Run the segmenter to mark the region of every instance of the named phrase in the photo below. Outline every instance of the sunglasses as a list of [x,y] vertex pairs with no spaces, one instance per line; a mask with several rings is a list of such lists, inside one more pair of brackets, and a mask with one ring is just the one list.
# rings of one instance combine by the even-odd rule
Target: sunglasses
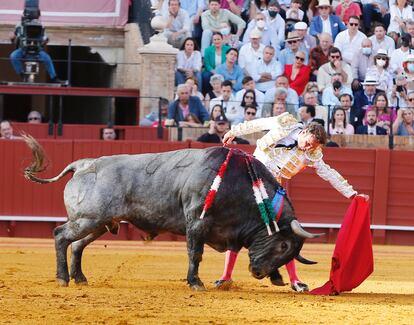
[[305,58],[300,57],[296,56],[296,58],[295,56],[296,60],[300,60],[302,62],[306,61],[305,60]]
[[40,120],[40,118],[38,117],[29,117],[28,119],[29,121],[36,120]]
[[338,58],[339,60],[340,56],[341,55],[331,55],[330,58],[335,59],[333,58]]
[[299,42],[296,40],[291,40],[293,41],[289,41],[286,43],[291,44]]
[[256,112],[246,112],[247,115],[256,115]]
[[409,98],[408,101],[410,101],[410,102],[414,101],[414,98]]
[[350,26],[359,26],[359,23],[349,23]]

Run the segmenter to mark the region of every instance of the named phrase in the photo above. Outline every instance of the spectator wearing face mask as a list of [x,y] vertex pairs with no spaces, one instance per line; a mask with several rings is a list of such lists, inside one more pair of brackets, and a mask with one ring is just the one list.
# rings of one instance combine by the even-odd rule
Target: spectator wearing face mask
[[[247,26],[246,32],[244,33],[243,40],[243,44],[245,44],[249,42],[250,41],[249,36],[250,36],[250,32],[255,29],[261,32],[261,43],[265,45],[266,46],[271,45],[275,47],[272,43],[272,37],[271,32],[267,25],[265,15],[261,12],[260,12],[255,15],[255,18],[250,21]],[[276,47],[280,47],[278,43]]]
[[393,85],[393,79],[392,75],[389,70],[389,58],[385,49],[379,49],[377,53],[374,58],[374,64],[368,69],[367,73],[377,76],[378,84],[377,89],[381,90],[387,93],[387,94],[391,92]]
[[403,65],[403,69],[405,73],[407,81],[407,87],[408,91],[414,91],[414,54],[411,54],[407,56],[407,57],[404,61]]
[[246,24],[241,18],[230,11],[226,9],[220,9],[220,0],[209,0],[208,10],[205,11],[202,15],[202,26],[203,30],[201,43],[202,53],[204,53],[205,49],[210,46],[213,32],[221,32],[223,35],[228,33],[222,29],[222,23],[227,24],[229,27],[231,22],[237,26],[236,37],[239,38],[245,28]]
[[355,91],[362,89],[361,87],[361,83],[365,78],[368,68],[372,66],[374,62],[374,57],[375,55],[373,51],[372,45],[372,41],[369,39],[364,39],[361,44],[361,48],[355,55],[352,61],[351,65],[353,77],[352,85],[352,89]]
[[277,52],[278,53],[285,40],[285,22],[283,18],[279,14],[281,8],[277,0],[271,0],[268,5],[268,9],[263,12],[266,18],[266,24],[270,32],[271,38],[271,45],[276,48]]

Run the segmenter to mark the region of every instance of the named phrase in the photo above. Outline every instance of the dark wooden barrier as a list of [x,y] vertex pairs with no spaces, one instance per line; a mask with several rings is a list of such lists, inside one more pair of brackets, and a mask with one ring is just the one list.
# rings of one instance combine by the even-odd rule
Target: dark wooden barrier
[[[371,196],[372,225],[414,227],[414,200],[411,199],[414,174],[414,152],[382,149],[358,149],[324,148],[324,160],[338,171],[360,192]],[[22,175],[23,170],[31,161],[30,151],[22,141],[12,141],[0,140],[0,216],[40,216],[65,217],[65,211],[63,205],[63,189],[70,176],[66,176],[61,182],[46,185],[39,185],[26,181]],[[299,219],[302,223],[330,225],[326,231],[328,236],[323,241],[334,241],[344,214],[350,202],[317,175],[314,170],[308,169],[285,184]],[[150,141],[112,141],[108,142],[96,140],[41,140],[50,160],[50,167],[41,177],[55,176],[71,161],[82,158],[123,153],[137,154],[151,152],[158,152],[188,148],[203,148],[213,145],[188,141],[184,142]],[[57,221],[51,222],[31,223],[11,221],[0,221],[0,236],[44,236],[45,232],[51,234],[50,230],[56,225]],[[413,231],[385,230],[381,228],[373,230],[374,241],[378,243],[403,244],[414,244]],[[129,225],[122,225],[121,237],[112,237],[119,239],[138,239],[142,234]],[[254,146],[235,146],[252,154]],[[166,239],[176,239],[179,237],[167,235]]]

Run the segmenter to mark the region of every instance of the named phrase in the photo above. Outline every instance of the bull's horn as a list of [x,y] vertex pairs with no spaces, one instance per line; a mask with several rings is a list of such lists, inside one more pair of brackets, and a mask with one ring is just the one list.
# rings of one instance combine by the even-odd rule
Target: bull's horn
[[293,220],[292,222],[291,220],[291,227],[293,232],[297,235],[303,238],[316,238],[321,236],[325,234],[322,233],[318,234],[314,234],[310,233],[303,229],[299,222],[297,220]]
[[317,264],[317,262],[309,260],[305,258],[300,255],[298,255],[294,258],[298,261],[303,264],[311,265],[316,264]]

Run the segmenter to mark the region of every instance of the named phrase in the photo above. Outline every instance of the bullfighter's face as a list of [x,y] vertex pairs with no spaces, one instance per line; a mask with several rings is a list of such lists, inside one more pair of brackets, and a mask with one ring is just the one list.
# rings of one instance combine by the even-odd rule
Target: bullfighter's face
[[298,148],[304,151],[310,151],[315,149],[320,145],[318,141],[314,135],[310,133],[306,132],[301,132],[298,137]]

